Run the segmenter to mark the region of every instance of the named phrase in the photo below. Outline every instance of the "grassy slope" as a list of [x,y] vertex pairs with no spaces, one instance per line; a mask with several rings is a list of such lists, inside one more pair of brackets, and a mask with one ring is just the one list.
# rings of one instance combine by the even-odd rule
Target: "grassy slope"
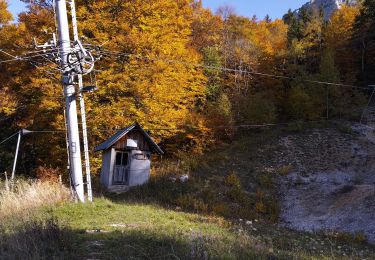
[[[373,247],[342,234],[313,234],[293,231],[279,227],[271,221],[278,215],[274,202],[275,196],[273,174],[263,171],[269,157],[277,148],[277,139],[280,135],[280,131],[246,133],[232,144],[223,146],[205,155],[204,158],[186,159],[184,163],[179,163],[175,166],[162,163],[168,167],[162,170],[164,178],[153,178],[149,184],[124,195],[104,198],[96,198],[93,204],[76,204],[68,202],[58,206],[46,207],[35,216],[39,221],[20,222],[21,228],[16,228],[9,234],[0,230],[0,255],[12,255],[16,258],[51,258],[130,259],[205,259],[209,258],[232,259],[375,259],[375,251]],[[171,182],[167,179],[175,173],[181,174],[190,171],[191,177],[188,183]],[[16,241],[25,249],[15,257],[14,250],[22,249],[3,247],[1,241]],[[235,179],[227,179],[232,173],[239,177],[240,183]]]
[[374,259],[374,250],[365,245],[347,243],[326,235],[294,232],[265,223],[255,222],[251,224],[229,222],[221,218],[181,212],[162,208],[158,206],[127,203],[113,202],[107,199],[97,198],[94,203],[85,205],[68,203],[49,211],[66,231],[65,240],[69,240],[72,247],[63,249],[63,255],[68,255],[72,258],[79,258],[84,257],[100,259],[132,258],[153,259],[204,259],[209,258],[232,259]]
[[164,259],[172,258],[204,258],[208,256],[219,258],[231,258],[236,256],[243,258],[264,257],[263,252],[254,250],[257,243],[247,236],[232,231],[228,222],[221,218],[204,216],[168,210],[152,205],[113,202],[102,198],[97,198],[93,204],[67,204],[53,210],[53,215],[65,224],[66,228],[72,231],[70,235],[73,241],[75,241],[74,254],[99,258],[159,258]]

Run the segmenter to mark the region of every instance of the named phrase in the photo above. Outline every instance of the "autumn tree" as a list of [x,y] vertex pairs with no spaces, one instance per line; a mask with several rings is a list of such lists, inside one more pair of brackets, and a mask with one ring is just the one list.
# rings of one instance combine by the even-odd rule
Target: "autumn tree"
[[329,49],[333,52],[336,63],[340,71],[341,76],[343,81],[349,83],[355,82],[356,78],[357,72],[356,66],[352,65],[356,63],[357,58],[360,54],[359,52],[355,51],[355,47],[352,43],[352,39],[354,31],[354,26],[355,20],[359,13],[359,6],[351,6],[345,5],[341,7],[341,8],[334,12],[326,27],[323,32],[324,38],[324,42],[325,48]]

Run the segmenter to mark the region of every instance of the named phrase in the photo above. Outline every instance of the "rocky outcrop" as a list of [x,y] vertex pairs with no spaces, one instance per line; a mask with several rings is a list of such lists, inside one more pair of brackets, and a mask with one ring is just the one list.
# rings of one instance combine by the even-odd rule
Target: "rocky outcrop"
[[294,12],[298,15],[301,9],[315,10],[317,11],[322,10],[324,15],[324,19],[327,21],[336,10],[341,8],[341,6],[347,4],[351,5],[356,3],[358,1],[354,0],[309,0],[311,1],[305,4],[299,9]]

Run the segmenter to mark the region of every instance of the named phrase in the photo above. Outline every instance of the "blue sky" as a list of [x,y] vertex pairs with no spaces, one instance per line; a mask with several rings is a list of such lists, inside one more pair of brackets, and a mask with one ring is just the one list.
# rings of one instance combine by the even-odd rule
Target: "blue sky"
[[[226,4],[232,6],[235,10],[237,14],[244,16],[251,17],[255,14],[259,18],[264,18],[268,13],[271,18],[281,18],[283,14],[285,14],[290,7],[293,10],[298,8],[309,0],[230,0],[203,0],[203,6],[210,8],[215,12],[217,8]],[[25,8],[25,4],[19,0],[8,0],[9,6],[11,11],[15,16]]]
[[268,14],[272,19],[280,18],[287,12],[289,8],[294,10],[300,7],[309,0],[231,0],[203,0],[203,6],[211,8],[214,12],[219,7],[225,5],[233,6],[237,14],[248,17],[255,15],[259,18],[264,18]]

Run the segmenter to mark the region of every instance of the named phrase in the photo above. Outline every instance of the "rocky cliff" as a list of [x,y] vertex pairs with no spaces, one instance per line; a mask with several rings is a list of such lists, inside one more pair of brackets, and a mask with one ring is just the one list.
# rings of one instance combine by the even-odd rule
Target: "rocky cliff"
[[340,8],[342,7],[340,6],[347,4],[351,5],[356,3],[358,1],[354,0],[310,0],[309,2],[303,5],[300,9],[296,10],[297,15],[299,13],[301,9],[315,10],[320,11],[318,10],[323,10],[324,15],[324,19],[327,20],[329,19],[333,12]]

